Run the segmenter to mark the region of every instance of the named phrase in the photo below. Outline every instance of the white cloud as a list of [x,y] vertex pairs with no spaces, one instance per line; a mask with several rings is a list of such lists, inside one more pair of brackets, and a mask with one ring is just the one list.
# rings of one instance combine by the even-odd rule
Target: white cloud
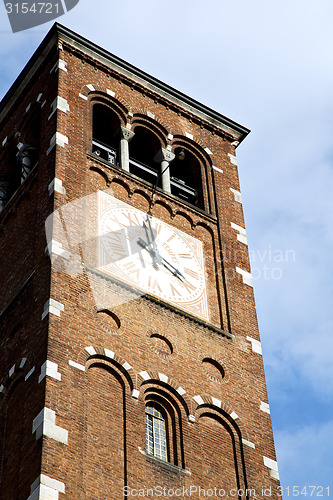
[[[313,425],[305,426],[300,425],[288,431],[276,431],[275,436],[281,483],[284,487],[298,486],[301,488],[307,485],[322,486],[325,488],[332,485],[331,480],[332,476],[333,450],[330,438],[333,433],[333,420],[322,424],[317,423]],[[327,490],[323,490],[323,497],[328,497]],[[318,489],[313,496],[317,497]],[[288,497],[286,489],[284,497]]]

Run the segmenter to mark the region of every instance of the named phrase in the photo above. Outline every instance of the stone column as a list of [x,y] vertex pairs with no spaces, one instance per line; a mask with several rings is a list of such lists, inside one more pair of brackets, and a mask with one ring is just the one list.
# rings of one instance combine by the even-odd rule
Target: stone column
[[161,180],[163,192],[164,191],[168,193],[171,193],[170,175],[170,169],[168,168],[171,161],[175,158],[175,154],[170,151],[166,149],[162,148],[161,153]]
[[129,129],[125,127],[120,127],[121,131],[120,148],[120,165],[122,169],[128,172],[129,172],[129,141],[134,137],[135,133]]

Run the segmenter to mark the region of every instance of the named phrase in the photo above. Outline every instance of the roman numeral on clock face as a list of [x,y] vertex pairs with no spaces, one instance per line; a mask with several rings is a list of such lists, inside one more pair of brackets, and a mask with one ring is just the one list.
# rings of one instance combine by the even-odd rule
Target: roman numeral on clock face
[[187,293],[191,294],[195,289],[196,291],[196,286],[185,280],[176,284],[172,283],[170,283],[171,294],[175,297],[175,299],[184,297],[184,289]]
[[127,255],[126,250],[124,247],[119,234],[115,232],[110,232],[103,237],[104,241],[107,241],[111,250],[111,252],[109,252],[111,259],[112,260],[116,259],[116,260],[125,258]]
[[129,273],[132,278],[135,279],[139,279],[140,277],[140,269],[138,269],[137,264],[136,264],[133,262],[127,262],[129,263],[122,264],[122,268],[126,271],[125,272]]
[[176,296],[181,297],[182,295],[181,291],[176,288],[171,282],[170,284],[171,292],[173,296],[178,297]]
[[195,286],[188,281],[186,280],[181,282],[181,286],[185,288],[188,293],[192,293],[196,288],[196,286]]
[[122,229],[124,229],[132,226],[141,227],[143,222],[142,218],[136,213],[129,212],[127,213],[118,213],[114,214],[112,213],[108,214],[106,229],[111,232],[115,230],[115,225]]
[[138,227],[142,226],[143,220],[135,213],[130,212],[126,214],[123,215],[128,219],[128,226],[138,226]]
[[114,215],[109,215],[108,218],[108,222],[106,225],[106,230],[107,228],[108,232],[112,232],[115,231],[115,228],[113,224],[112,223],[116,224],[119,227],[123,229],[128,227],[128,224],[126,224],[120,221],[118,217]]
[[148,286],[149,288],[154,290],[155,292],[162,293],[162,290],[157,280],[156,279],[149,276],[148,279]]
[[184,267],[184,271],[185,275],[189,275],[190,276],[196,280],[200,279],[199,278],[199,273],[191,269],[185,268]]
[[186,254],[182,253],[179,253],[178,256],[182,259],[191,259],[193,258],[191,254],[187,253]]

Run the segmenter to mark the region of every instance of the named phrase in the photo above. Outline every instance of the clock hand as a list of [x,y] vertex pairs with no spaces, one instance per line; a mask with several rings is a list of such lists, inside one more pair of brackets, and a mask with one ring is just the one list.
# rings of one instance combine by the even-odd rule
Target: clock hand
[[163,257],[161,255],[161,259],[164,266],[174,275],[182,281],[186,280],[185,279],[184,275],[174,266]]
[[147,250],[153,257],[153,264],[158,267],[159,264],[161,264],[161,260],[160,256],[157,251],[158,250],[155,250],[153,243],[147,243],[141,238],[139,238],[137,242],[138,242],[138,244]]
[[148,244],[141,238],[139,238],[138,241],[139,244],[148,251],[153,254],[154,257],[159,257],[160,261],[160,263],[164,265],[166,268],[168,270],[182,281],[186,279],[185,278],[183,274],[174,266],[168,261],[158,253],[158,251],[154,249],[153,243]]
[[[146,236],[149,244],[151,243],[150,238],[150,237],[146,223],[146,220],[144,220],[142,225],[145,230]],[[142,239],[141,241],[143,241]]]
[[[162,264],[160,255],[158,251],[156,242],[151,224],[149,215],[147,213],[146,219],[143,224],[144,224],[145,229],[148,241],[150,244],[154,252],[157,264],[160,265]],[[146,225],[146,221],[148,224],[149,230],[151,237],[152,238],[149,237],[148,230]]]
[[146,242],[141,238],[139,238],[137,242],[139,243],[139,245],[146,249],[150,252],[154,251],[153,250],[151,244],[152,243],[148,243]]

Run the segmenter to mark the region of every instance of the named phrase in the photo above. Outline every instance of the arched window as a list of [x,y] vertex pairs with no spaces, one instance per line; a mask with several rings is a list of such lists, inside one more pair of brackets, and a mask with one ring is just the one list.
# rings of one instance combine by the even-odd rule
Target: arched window
[[164,461],[168,461],[167,438],[167,432],[166,419],[163,411],[161,407],[154,405],[150,404],[146,406],[145,418],[146,416],[146,449],[147,453]]
[[171,193],[180,198],[203,209],[202,177],[201,179],[201,167],[199,162],[192,152],[182,147],[177,147],[174,152],[175,154],[175,159],[170,164],[170,175]]
[[160,160],[157,156],[161,149],[161,143],[156,135],[145,127],[138,126],[134,129],[135,134],[129,144],[130,163],[129,168],[131,173],[154,185],[158,182],[159,187],[161,185],[160,170]]
[[14,141],[9,147],[7,152],[3,156],[1,164],[2,170],[0,174],[0,211],[3,209],[16,191],[28,176],[31,171],[36,165],[38,161],[38,156],[37,149],[21,142],[20,142],[15,146]]
[[20,186],[24,182],[31,172],[37,165],[39,160],[40,140],[40,132],[41,128],[40,121],[40,109],[38,108],[25,122],[22,126],[21,132],[17,133],[8,140],[0,159],[0,213]]
[[96,103],[93,107],[93,126],[92,149],[92,153],[113,165],[117,165],[118,160],[120,121],[116,113],[110,108],[104,104]]
[[16,157],[17,157],[17,161],[21,179],[21,184],[26,179],[31,171],[36,165],[38,161],[38,149],[28,144],[19,144],[20,147]]
[[125,171],[148,183],[154,188],[161,188],[165,193],[173,195],[179,199],[203,209],[208,203],[208,196],[206,182],[206,171],[204,167],[205,161],[194,147],[180,139],[176,140],[174,147],[167,145],[166,132],[161,130],[156,124],[139,121],[135,121],[121,125],[127,117],[106,102],[94,101],[92,109],[92,153],[96,156],[112,165],[120,167]]
[[2,154],[1,159],[0,187],[0,213],[20,185],[20,175],[18,170],[16,167],[16,150],[13,144],[9,146],[8,151]]
[[150,386],[146,390],[145,420],[146,426],[146,450],[147,456],[155,457],[172,464],[185,469],[185,460],[183,442],[183,432],[182,421],[186,416],[178,402],[167,388]]

